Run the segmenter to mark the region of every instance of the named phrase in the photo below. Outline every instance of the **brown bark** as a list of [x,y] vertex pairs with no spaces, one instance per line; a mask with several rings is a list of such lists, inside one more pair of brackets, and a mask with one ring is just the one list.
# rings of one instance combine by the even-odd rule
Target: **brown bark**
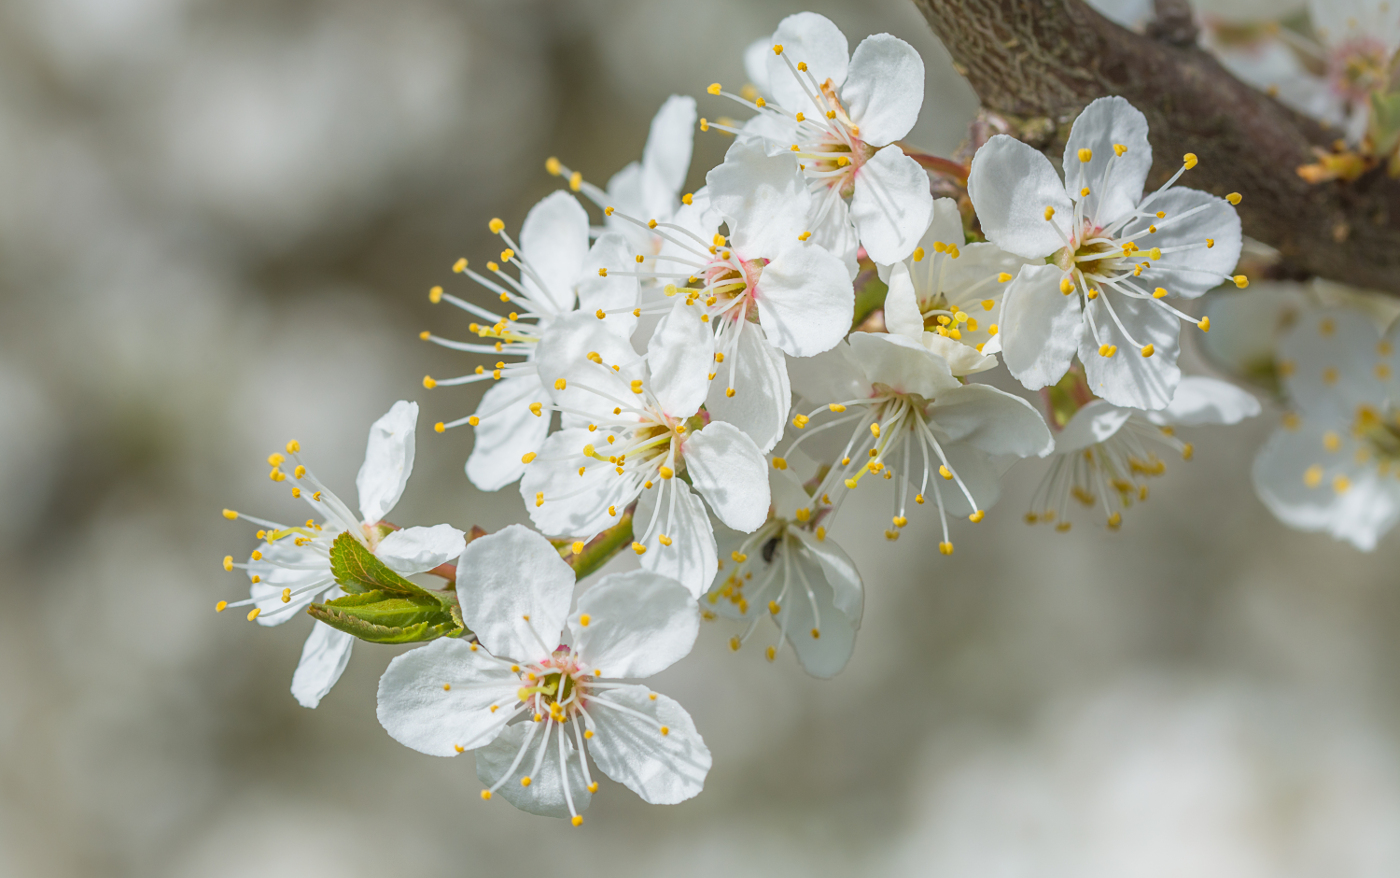
[[1035,143],[1054,155],[1075,115],[1094,98],[1121,94],[1148,117],[1154,151],[1152,186],[1176,170],[1186,152],[1196,152],[1201,163],[1182,180],[1185,185],[1223,195],[1237,191],[1245,197],[1239,208],[1246,234],[1279,249],[1289,269],[1400,295],[1400,184],[1377,170],[1352,183],[1308,184],[1296,174],[1297,167],[1315,161],[1314,146],[1327,146],[1337,136],[1234,78],[1187,37],[1173,0],[1157,4],[1161,18],[1149,37],[1132,33],[1108,21],[1079,0],[914,0],[988,109],[1035,129],[1051,119],[1059,132],[1057,145]]

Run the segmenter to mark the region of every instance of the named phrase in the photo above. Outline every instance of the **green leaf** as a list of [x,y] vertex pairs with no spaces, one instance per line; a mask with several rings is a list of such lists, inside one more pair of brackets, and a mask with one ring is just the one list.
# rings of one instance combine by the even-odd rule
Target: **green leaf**
[[1376,155],[1385,156],[1392,152],[1400,142],[1400,92],[1385,92],[1371,94],[1371,107],[1370,132],[1373,142],[1373,148]]
[[396,573],[384,564],[365,546],[346,531],[335,538],[330,554],[331,567],[334,577],[343,590],[351,594],[360,594],[375,590],[397,595],[409,595],[432,598],[441,602],[434,593],[413,583]]
[[402,596],[391,595],[379,590],[346,595],[324,604],[312,604],[307,612],[320,621],[363,640],[379,643],[405,643],[431,640],[444,636],[460,636],[465,630],[453,609],[454,605],[433,594]]
[[883,308],[888,288],[879,278],[873,263],[869,263],[868,267],[862,263],[862,270],[855,280],[855,301],[852,327],[853,331],[857,329],[877,310]]

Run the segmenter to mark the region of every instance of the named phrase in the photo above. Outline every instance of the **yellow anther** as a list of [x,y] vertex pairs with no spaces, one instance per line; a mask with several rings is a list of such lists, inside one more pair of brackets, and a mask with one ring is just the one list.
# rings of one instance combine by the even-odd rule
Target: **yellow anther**
[[828,407],[831,412],[839,413],[846,411],[846,406],[839,404],[829,404]]
[[902,528],[907,525],[907,518],[903,516],[893,516],[892,522],[895,527]]
[[[510,262],[513,257],[514,257],[515,253],[513,249],[507,248],[500,252],[500,258],[502,262]],[[512,319],[516,319],[513,316]]]
[[1168,295],[1168,291],[1162,287],[1157,287],[1153,292],[1153,297],[1158,299],[1166,297]]
[[465,258],[459,258],[454,264],[452,268],[454,273],[463,273],[469,264],[468,260]]
[[247,621],[253,621],[259,616],[261,612],[261,608],[255,608],[249,612],[247,616]]
[[729,643],[731,650],[736,651],[736,652],[740,649],[741,643],[739,636],[731,636]]
[[807,64],[803,61],[799,61],[797,65],[798,70],[804,72],[808,69]]
[[433,389],[437,383],[431,376],[424,376],[422,383],[425,389]]
[[725,394],[727,398],[733,398],[736,394],[736,389],[732,387],[726,388]]
[[1323,468],[1316,464],[1309,467],[1304,474],[1304,481],[1307,486],[1311,488],[1315,488],[1321,483],[1323,476]]
[[800,122],[805,121],[805,115],[801,112],[797,112],[795,115],[795,121]]
[[1044,213],[1044,217],[1046,221],[1050,221],[1055,214],[1055,209],[1051,206],[1046,206]]
[[1206,244],[1208,249],[1212,249],[1215,245],[1215,240],[1211,238],[1206,238]]
[[1332,486],[1336,494],[1340,494],[1345,493],[1350,487],[1350,480],[1344,475],[1340,474],[1334,477]]
[[234,567],[234,564],[232,556],[225,556],[222,563],[224,571],[232,571]]
[[1226,196],[1226,200],[1232,205],[1237,205],[1241,203],[1242,199],[1242,195],[1236,191]]
[[693,193],[686,193],[681,198],[682,202],[686,205],[691,205],[693,202]]
[[1060,285],[1060,290],[1065,295],[1069,295],[1074,292],[1075,286],[1071,279],[1068,277],[1062,278]]
[[558,378],[554,383],[555,389],[561,391],[566,389],[567,385],[567,381],[563,378]]
[[504,228],[504,222],[498,218],[492,218],[489,222],[488,226],[492,234],[500,234]]
[[713,245],[717,247],[721,247],[725,245],[726,239],[724,235],[716,233],[713,237]]
[[1193,153],[1186,153],[1183,159],[1183,163],[1186,170],[1191,170],[1198,164],[1198,157]]
[[944,541],[939,543],[939,550],[942,555],[952,555],[954,550],[953,543]]
[[1161,259],[1162,255],[1160,248],[1154,247],[1149,252],[1149,259],[1152,261],[1157,261]]
[[765,653],[766,657],[769,662],[775,661],[776,655],[776,648],[770,645],[766,648]]
[[562,172],[562,164],[557,158],[551,156],[546,160],[545,165],[546,171],[553,176],[559,176]]
[[216,613],[220,613],[229,606],[226,601],[221,601],[216,602]]
[[671,479],[674,475],[674,471],[670,467],[662,466],[658,472],[662,479]]
[[786,470],[788,465],[786,459],[779,457],[773,457],[772,462],[775,469],[782,470]]
[[872,423],[870,426],[870,431],[873,437],[879,437],[880,433],[880,427],[878,423]]
[[717,82],[710,84],[707,88],[707,92],[712,95],[719,95],[722,89],[721,84]]
[[580,815],[575,814],[571,819],[572,825],[576,827],[581,826],[585,819]]
[[798,235],[798,240],[804,242],[809,239],[811,235],[811,231],[804,231]]
[[1080,191],[1081,197],[1087,197],[1091,194],[1091,190],[1087,187],[1083,187]]
[[974,512],[968,517],[970,522],[976,523],[982,521],[985,516],[985,511],[980,509]]
[[[520,782],[523,787],[528,787],[531,785],[532,781],[531,777],[525,775]],[[538,717],[538,713],[536,716]]]
[[618,513],[615,505],[613,505],[608,508],[609,515],[615,517]]
[[1197,324],[1200,329],[1204,332],[1208,332],[1210,328],[1210,318],[1207,316],[1201,319]]
[[582,174],[577,171],[570,175],[569,184],[571,191],[577,192],[581,190],[583,179]]
[[1119,528],[1121,524],[1121,513],[1114,511],[1108,518],[1106,524],[1109,529],[1114,530]]
[[1114,144],[1113,148],[1116,156],[1120,157],[1126,153],[1127,149],[1126,145],[1118,144]]
[[480,417],[473,415],[468,418],[468,422],[470,426],[477,427],[480,423]]
[[950,480],[953,478],[953,474],[946,465],[939,464],[939,474],[946,480]]
[[281,595],[281,601],[284,603],[289,603],[291,599],[291,589],[285,587]]
[[1078,150],[1077,156],[1082,163],[1089,163],[1092,159],[1093,153],[1091,149],[1087,148],[1082,148]]
[[1233,280],[1237,287],[1242,289],[1248,287],[1249,283],[1247,276],[1243,275],[1238,275],[1233,278]]
[[810,422],[810,418],[804,414],[799,414],[794,417],[793,422],[794,426],[799,429],[803,429]]
[[1142,348],[1141,353],[1142,357],[1147,358],[1151,357],[1156,352],[1153,344],[1147,344]]
[[536,452],[528,452],[523,455],[521,459],[522,463],[527,464],[532,462],[536,457]]
[[658,534],[658,540],[662,546],[669,546],[673,543],[672,539],[668,536],[664,534]]

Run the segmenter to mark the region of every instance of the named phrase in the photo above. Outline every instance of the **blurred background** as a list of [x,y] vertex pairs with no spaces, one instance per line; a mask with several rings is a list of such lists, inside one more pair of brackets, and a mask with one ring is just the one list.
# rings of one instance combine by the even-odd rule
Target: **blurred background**
[[[852,39],[887,30],[916,45],[928,64],[927,101],[914,142],[946,156],[959,144],[977,103],[908,1],[635,0],[0,0],[0,533],[0,876],[245,876],[469,875],[563,867],[580,876],[700,875],[1173,876],[1392,876],[1400,873],[1400,730],[1397,709],[1400,538],[1369,555],[1277,525],[1250,490],[1248,466],[1278,412],[1236,429],[1196,430],[1194,462],[1173,465],[1115,535],[1083,524],[1066,536],[1021,522],[1043,465],[1013,468],[1001,504],[974,530],[960,524],[954,558],[933,555],[935,517],[915,516],[899,544],[883,540],[887,502],[872,492],[836,532],[867,578],[866,620],[849,669],[829,683],[807,678],[788,653],[769,666],[758,643],[732,655],[723,622],[705,627],[695,654],[655,683],[689,708],[716,758],[703,796],[677,807],[652,807],[608,783],[581,830],[481,801],[471,759],[436,760],[395,744],[375,721],[375,681],[397,648],[359,646],[340,685],[312,712],[286,691],[310,620],[265,630],[212,607],[247,588],[218,562],[253,548],[251,528],[222,520],[223,506],[290,520],[306,513],[266,478],[265,456],[295,436],[322,477],[351,497],[369,423],[399,397],[422,401],[417,470],[395,520],[493,528],[526,518],[517,492],[478,493],[462,474],[471,431],[435,435],[426,425],[468,414],[480,388],[423,390],[420,376],[461,374],[469,362],[416,340],[422,328],[464,338],[467,317],[427,302],[433,283],[484,302],[449,266],[496,252],[486,221],[500,215],[513,232],[532,203],[559,185],[542,166],[554,154],[598,184],[641,153],[651,114],[670,93],[699,95],[702,116],[732,111],[703,87],[743,82],[742,49],[804,7],[828,14]],[[692,189],[729,143],[718,134],[698,134]]]

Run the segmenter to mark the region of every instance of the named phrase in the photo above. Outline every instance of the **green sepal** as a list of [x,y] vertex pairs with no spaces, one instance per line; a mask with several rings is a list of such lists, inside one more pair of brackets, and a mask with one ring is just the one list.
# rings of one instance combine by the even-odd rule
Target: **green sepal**
[[1400,92],[1394,91],[1372,93],[1370,100],[1371,105],[1370,130],[1373,152],[1378,156],[1388,156],[1400,142]]
[[459,622],[460,615],[454,611],[455,604],[430,593],[423,595],[395,596],[376,589],[365,592],[346,595],[323,604],[312,604],[308,609],[309,614],[320,621],[365,641],[379,643],[407,643],[431,640],[446,636],[460,636],[466,630]]
[[437,599],[433,593],[409,581],[386,566],[366,547],[346,531],[335,538],[330,554],[331,569],[337,583],[349,594],[361,594],[376,590],[395,595],[409,595]]

